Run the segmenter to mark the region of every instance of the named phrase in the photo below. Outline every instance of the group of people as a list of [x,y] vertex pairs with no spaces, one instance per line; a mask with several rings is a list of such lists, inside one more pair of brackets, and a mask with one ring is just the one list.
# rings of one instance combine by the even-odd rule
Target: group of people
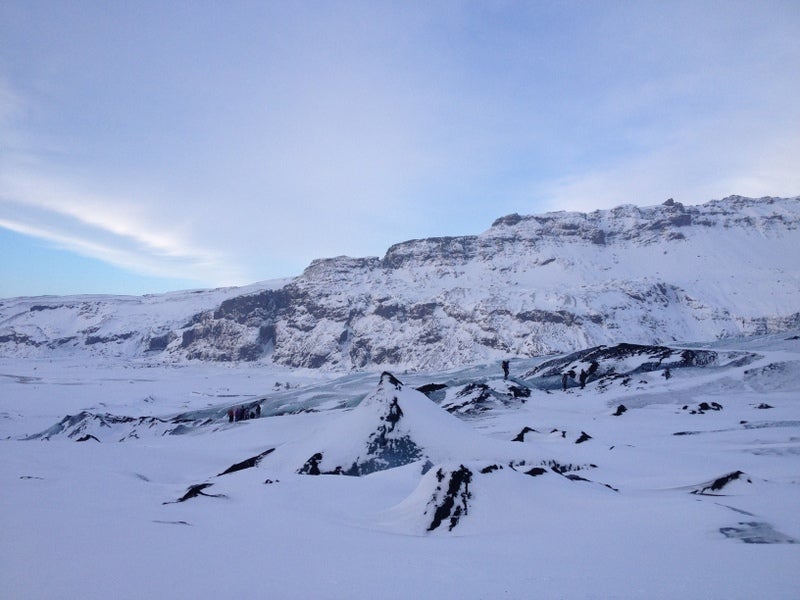
[[[597,372],[600,364],[596,361],[592,361],[589,366],[588,370],[581,369],[578,375],[573,368],[562,374],[561,382],[563,391],[567,391],[569,384],[569,379],[578,381],[581,389],[584,389],[589,377]],[[501,363],[501,367],[503,371],[504,380],[507,380],[509,375],[509,361],[504,359]],[[669,367],[666,367],[661,374],[667,380],[671,378],[671,373]]]
[[261,403],[257,403],[247,406],[242,405],[235,407],[228,408],[227,415],[230,422],[235,422],[252,419],[260,418],[261,414]]

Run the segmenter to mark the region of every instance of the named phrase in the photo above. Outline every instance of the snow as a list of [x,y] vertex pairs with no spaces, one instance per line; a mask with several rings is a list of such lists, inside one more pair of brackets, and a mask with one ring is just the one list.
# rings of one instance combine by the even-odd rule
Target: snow
[[[509,391],[497,363],[442,372],[393,373],[403,383],[397,386],[376,371],[344,375],[249,364],[173,366],[108,357],[93,360],[0,358],[0,577],[6,595],[15,598],[166,598],[177,597],[380,598],[434,597],[449,598],[797,598],[800,578],[800,343],[790,333],[692,346],[717,352],[720,360],[711,364],[672,368],[669,380],[658,370],[591,382],[564,392],[547,377],[529,375],[544,359],[511,360],[511,381],[532,388],[525,401],[487,403],[481,411],[449,413],[414,388],[431,383],[447,384],[443,405],[453,392],[477,381],[500,396]],[[119,442],[115,438],[79,443],[62,435],[43,440],[22,440],[82,411],[169,419],[183,413],[224,415],[183,435],[154,434]],[[424,458],[362,476],[297,474],[312,453],[322,452],[324,469],[365,457],[369,436],[381,426],[394,397],[404,413],[387,436],[412,438]],[[449,475],[463,467],[471,472],[465,511],[454,527],[428,528]],[[227,423],[226,406],[263,400],[265,418]],[[220,476],[227,467],[271,450],[255,467]],[[206,495],[176,503],[190,486],[204,483]],[[638,367],[629,357],[614,363],[618,372]],[[720,404],[722,409],[691,413],[703,402]],[[510,441],[528,426],[523,442]],[[752,352],[750,361],[728,360]],[[629,410],[613,416],[621,403]],[[576,443],[584,431],[591,439]]]

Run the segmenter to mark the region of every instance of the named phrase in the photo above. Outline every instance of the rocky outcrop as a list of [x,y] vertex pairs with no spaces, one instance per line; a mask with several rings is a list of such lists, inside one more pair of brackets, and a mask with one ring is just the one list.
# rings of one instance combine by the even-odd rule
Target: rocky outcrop
[[426,514],[432,513],[432,518],[427,530],[432,532],[445,522],[449,532],[457,525],[460,519],[468,514],[468,508],[471,495],[469,487],[473,476],[473,472],[462,464],[456,469],[446,472],[441,468],[436,471],[435,475],[439,484],[429,502]]

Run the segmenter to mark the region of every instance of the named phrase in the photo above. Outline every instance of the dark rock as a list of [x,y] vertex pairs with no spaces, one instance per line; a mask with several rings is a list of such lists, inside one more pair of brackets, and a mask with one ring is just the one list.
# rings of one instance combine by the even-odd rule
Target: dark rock
[[126,333],[115,334],[107,336],[87,336],[85,339],[85,345],[92,345],[100,343],[105,344],[113,342],[120,342],[128,339],[134,336],[136,332],[124,332]]
[[440,384],[432,383],[430,384],[426,384],[415,389],[424,394],[429,398],[433,400],[441,396],[443,399],[443,394],[436,394],[442,390],[447,389],[448,386],[445,384]]
[[585,442],[593,438],[593,437],[582,431],[580,436],[576,441],[575,443],[578,444]]
[[85,434],[85,435],[77,439],[76,442],[84,442],[88,441],[92,439],[99,443],[100,441],[98,438],[93,435],[89,434]]
[[384,371],[381,375],[380,381],[382,384],[385,380],[389,384],[394,386],[398,390],[402,388],[403,383],[388,371]]
[[514,398],[526,398],[530,397],[531,393],[531,389],[526,386],[520,385],[509,385],[508,389],[512,394]]
[[741,471],[734,471],[715,480],[708,485],[702,487],[691,492],[692,494],[701,495],[715,495],[709,492],[717,492],[723,489],[731,482],[743,478],[748,483],[752,483],[751,479],[747,478],[745,474]]
[[621,404],[621,405],[618,406],[616,410],[613,414],[613,416],[620,416],[628,410],[625,406]]
[[189,487],[187,491],[182,497],[175,501],[169,502],[165,502],[162,504],[179,503],[199,496],[214,497],[227,497],[223,494],[208,494],[202,491],[214,485],[211,483],[205,483],[201,484],[196,484]]
[[[432,531],[438,528],[444,520],[449,520],[449,528],[450,532],[457,525],[461,517],[468,514],[468,500],[472,497],[468,487],[472,480],[472,472],[462,464],[459,469],[451,472],[446,491],[441,496],[443,491],[440,484],[429,504],[435,505],[434,515],[427,531]],[[444,481],[445,475],[441,469],[437,473],[437,479],[440,483]]]
[[500,470],[504,467],[501,466],[496,464],[493,464],[488,466],[481,469],[480,473],[484,474],[488,474],[495,471]]
[[152,337],[147,341],[147,351],[162,351],[166,349],[170,342],[177,338],[176,334],[171,332],[166,334]]
[[760,409],[771,409],[775,407],[765,403],[761,403],[755,408]]
[[569,472],[579,471],[591,468],[596,468],[596,465],[591,464],[587,465],[563,464],[553,460],[543,461],[542,465],[549,467],[554,472],[562,475]]
[[35,305],[30,307],[29,312],[37,312],[47,310],[54,310],[60,308],[60,306],[58,305]]
[[547,473],[547,470],[543,468],[539,467],[535,467],[524,473],[531,476],[538,476]]
[[536,432],[536,430],[527,426],[522,429],[512,441],[520,442],[524,442],[524,438],[527,433],[532,432]]
[[310,457],[302,467],[298,470],[298,474],[319,475],[321,474],[319,467],[319,463],[323,458],[323,453],[316,453],[311,457]]
[[580,320],[572,313],[563,310],[555,311],[548,311],[536,309],[521,312],[516,315],[517,320],[523,322],[528,322],[552,324],[560,324],[568,326],[575,324],[579,324]]
[[256,456],[252,457],[229,467],[217,476],[221,476],[249,468],[252,468],[258,465],[263,458],[273,452],[276,448],[271,448]]

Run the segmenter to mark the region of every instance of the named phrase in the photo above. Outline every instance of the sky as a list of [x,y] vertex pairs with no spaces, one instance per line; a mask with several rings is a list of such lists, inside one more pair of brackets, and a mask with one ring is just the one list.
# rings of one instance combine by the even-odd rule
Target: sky
[[800,3],[794,1],[449,2],[83,1],[0,0],[0,298],[26,295],[95,293],[136,294],[237,285],[299,275],[313,259],[336,256],[382,256],[392,244],[415,238],[481,233],[503,214],[610,208],[622,204],[652,206],[671,198],[689,205],[737,194],[752,197],[800,195]]

